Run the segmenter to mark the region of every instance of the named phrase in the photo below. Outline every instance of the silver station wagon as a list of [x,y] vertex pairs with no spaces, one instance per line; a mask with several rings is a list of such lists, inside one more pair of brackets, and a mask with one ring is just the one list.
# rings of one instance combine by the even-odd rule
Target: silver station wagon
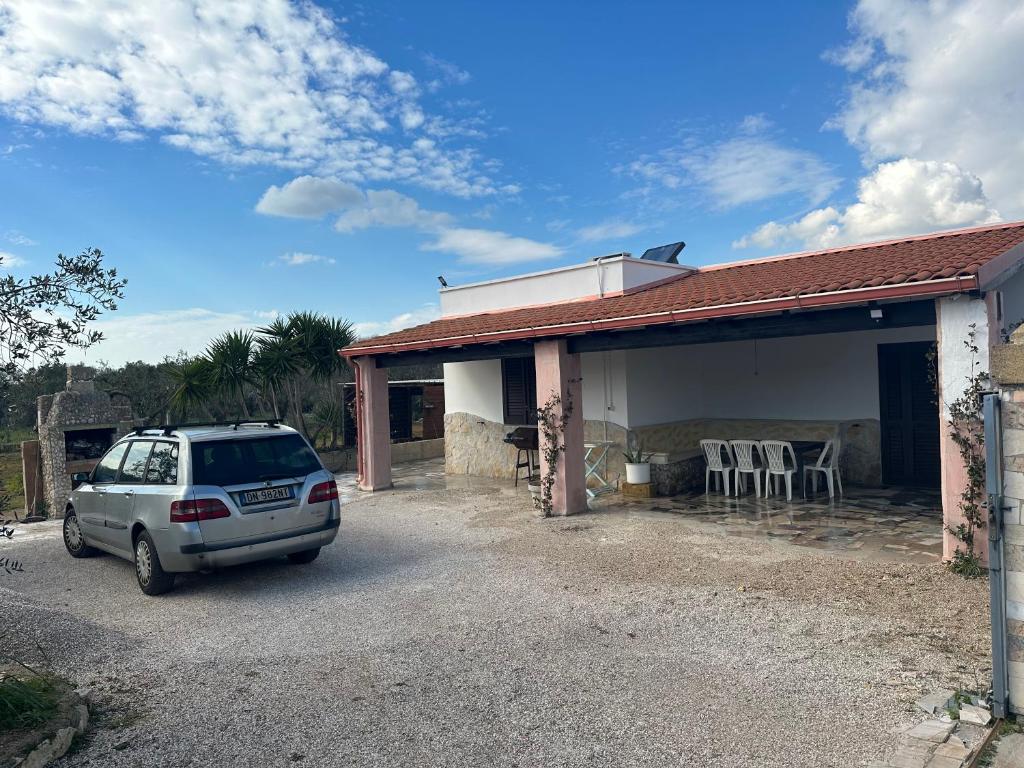
[[293,429],[273,422],[243,422],[229,425],[141,428],[115,443],[87,476],[75,476],[79,484],[72,492],[65,511],[63,538],[69,554],[80,559],[102,550],[134,562],[139,585],[147,595],[161,594],[173,586],[175,572],[203,571],[285,555],[294,563],[309,563],[336,537],[340,521],[340,504],[335,480],[303,437]]

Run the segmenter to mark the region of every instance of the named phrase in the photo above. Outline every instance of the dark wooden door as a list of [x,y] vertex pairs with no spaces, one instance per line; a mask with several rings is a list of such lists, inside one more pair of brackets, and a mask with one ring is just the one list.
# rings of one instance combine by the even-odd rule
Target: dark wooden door
[[929,341],[878,345],[879,367],[882,471],[884,484],[936,488],[940,485],[939,428],[939,412],[931,373],[934,363],[931,355],[932,345]]

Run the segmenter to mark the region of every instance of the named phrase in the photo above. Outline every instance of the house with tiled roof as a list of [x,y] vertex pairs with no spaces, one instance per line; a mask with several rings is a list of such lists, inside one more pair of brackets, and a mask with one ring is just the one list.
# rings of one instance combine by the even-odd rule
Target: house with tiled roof
[[537,425],[537,408],[548,403],[565,416],[552,503],[554,511],[568,515],[586,507],[586,452],[609,447],[600,473],[606,480],[622,473],[622,448],[639,442],[651,453],[654,484],[669,492],[701,461],[700,440],[710,438],[833,442],[839,449],[839,472],[846,487],[911,486],[941,489],[946,523],[956,524],[964,471],[948,432],[948,406],[961,392],[972,370],[987,370],[988,348],[1024,320],[1024,223],[1017,222],[711,266],[686,267],[675,254],[655,260],[616,254],[576,265],[440,290],[441,317],[431,323],[358,341],[342,351],[357,370],[360,486],[372,490],[391,485],[386,382],[389,367],[433,361],[445,363],[446,472],[513,478],[517,452],[502,440],[515,427]]

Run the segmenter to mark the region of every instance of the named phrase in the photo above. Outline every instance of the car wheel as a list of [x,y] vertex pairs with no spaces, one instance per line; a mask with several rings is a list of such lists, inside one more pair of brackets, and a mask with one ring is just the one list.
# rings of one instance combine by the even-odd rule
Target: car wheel
[[135,543],[135,567],[139,586],[146,595],[158,595],[166,592],[172,588],[174,583],[174,574],[165,572],[161,565],[155,545],[149,533],[143,530],[138,536]]
[[97,554],[97,550],[86,544],[77,516],[74,510],[70,508],[66,511],[63,524],[63,539],[67,550],[72,557],[79,558],[89,557]]
[[306,564],[315,560],[318,556],[320,552],[320,547],[288,554],[287,556],[290,562],[296,564]]

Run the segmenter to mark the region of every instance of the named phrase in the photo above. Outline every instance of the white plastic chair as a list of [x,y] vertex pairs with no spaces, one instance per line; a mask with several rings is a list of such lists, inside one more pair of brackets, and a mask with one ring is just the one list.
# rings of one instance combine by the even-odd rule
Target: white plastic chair
[[724,484],[724,492],[727,497],[730,492],[730,486],[729,479],[731,471],[735,465],[734,459],[728,441],[715,439],[707,439],[699,441],[707,462],[706,475],[706,493],[710,493],[710,479],[712,473],[717,473],[715,477],[715,485],[716,491],[721,490],[719,477]]
[[811,475],[812,485],[812,492],[816,495],[818,488],[818,473],[823,474],[827,484],[830,498],[834,498],[836,485],[842,497],[843,492],[839,468],[839,442],[836,438],[832,440],[827,441],[816,462],[813,466],[804,466],[803,487],[805,497],[806,493],[807,476]]
[[761,475],[765,471],[766,463],[758,442],[753,440],[731,440],[729,443],[736,461],[736,466],[734,472],[734,494],[738,496],[741,488],[746,493],[746,482],[745,475],[749,474],[753,475],[755,495],[759,497],[761,493]]
[[[761,449],[767,463],[765,494],[766,499],[772,487],[772,477],[775,479],[775,493],[780,493],[781,480],[785,480],[787,501],[792,501],[792,480],[798,465],[792,445],[786,441],[776,441],[770,440],[761,442]],[[786,456],[787,452],[790,460],[787,465]]]

